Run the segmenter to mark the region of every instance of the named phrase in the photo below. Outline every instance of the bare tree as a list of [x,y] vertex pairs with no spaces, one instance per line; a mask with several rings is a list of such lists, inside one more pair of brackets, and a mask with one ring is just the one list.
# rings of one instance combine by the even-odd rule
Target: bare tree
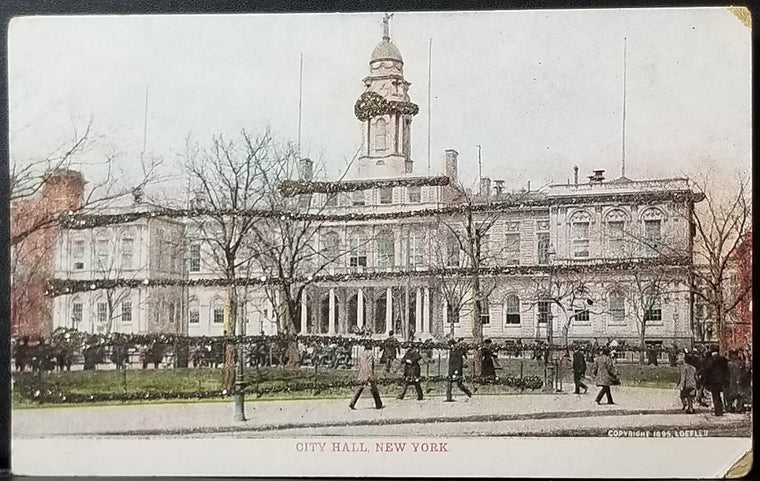
[[662,322],[662,311],[661,304],[665,296],[677,293],[668,289],[668,282],[671,277],[665,268],[658,269],[648,269],[644,271],[633,271],[629,282],[619,289],[627,303],[631,306],[639,337],[639,362],[643,365],[646,361],[646,337],[647,329],[651,323]]

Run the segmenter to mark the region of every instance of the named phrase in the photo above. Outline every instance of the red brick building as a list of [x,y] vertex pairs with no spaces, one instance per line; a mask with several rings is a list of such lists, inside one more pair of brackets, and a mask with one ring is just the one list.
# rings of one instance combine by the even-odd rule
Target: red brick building
[[58,170],[46,176],[38,193],[34,196],[13,202],[11,206],[11,235],[12,239],[11,278],[11,336],[16,337],[28,336],[32,339],[48,335],[52,329],[52,300],[45,295],[45,286],[52,277],[55,270],[54,259],[55,245],[59,235],[59,230],[54,221],[56,213],[79,209],[83,206],[85,180],[80,172],[69,170]]
[[736,292],[740,294],[745,293],[738,303],[736,309],[736,322],[732,323],[728,323],[725,327],[725,344],[728,349],[741,349],[751,345],[752,340],[752,233],[751,230],[735,253],[735,260],[737,268]]

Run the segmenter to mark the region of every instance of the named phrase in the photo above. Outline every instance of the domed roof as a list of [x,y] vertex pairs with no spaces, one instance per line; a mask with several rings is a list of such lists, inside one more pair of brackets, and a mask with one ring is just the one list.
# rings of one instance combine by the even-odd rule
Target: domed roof
[[370,61],[371,62],[379,60],[395,60],[403,63],[403,59],[397,47],[391,42],[389,38],[384,37],[382,41],[377,45],[372,53]]

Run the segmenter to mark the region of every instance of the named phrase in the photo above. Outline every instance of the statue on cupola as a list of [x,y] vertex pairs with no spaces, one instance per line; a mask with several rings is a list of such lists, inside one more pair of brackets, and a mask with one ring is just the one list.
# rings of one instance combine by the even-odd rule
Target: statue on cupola
[[412,173],[413,162],[411,158],[411,125],[413,116],[419,112],[418,106],[410,101],[408,91],[410,84],[403,76],[403,60],[399,50],[390,40],[389,24],[392,14],[386,14],[383,19],[383,37],[372,53],[369,64],[371,73],[363,79],[365,90],[355,104],[355,115],[362,122],[363,140],[362,153],[358,161],[358,173],[361,178],[396,178]]

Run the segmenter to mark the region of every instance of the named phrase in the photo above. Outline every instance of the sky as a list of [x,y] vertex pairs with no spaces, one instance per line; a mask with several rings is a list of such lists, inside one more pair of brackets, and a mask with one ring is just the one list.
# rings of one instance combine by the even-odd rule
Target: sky
[[[458,150],[461,178],[475,182],[478,174],[478,145],[482,146],[482,176],[505,180],[508,189],[567,182],[577,164],[582,180],[594,169],[606,169],[608,179],[620,176],[623,130],[624,56],[625,60],[625,143],[626,175],[633,179],[710,175],[729,182],[737,175],[748,175],[751,167],[751,33],[728,9],[682,9],[395,13],[390,24],[391,39],[403,55],[411,99],[421,107],[412,125],[414,172],[421,175],[442,173],[445,149]],[[92,119],[97,141],[77,159],[89,178],[101,175],[87,164],[115,151],[123,174],[133,172],[145,141],[147,153],[164,159],[163,174],[175,177],[188,134],[205,146],[216,133],[233,139],[242,129],[256,132],[269,127],[277,141],[297,140],[300,60],[303,54],[302,155],[324,164],[327,178],[337,178],[361,144],[360,122],[353,115],[353,105],[363,90],[370,54],[382,35],[382,13],[372,14],[316,14],[35,17],[14,18],[9,27],[9,97],[11,161],[19,164],[46,157]],[[427,120],[428,57],[429,38],[432,42],[430,127]],[[428,171],[427,132],[431,132],[430,167]]]

